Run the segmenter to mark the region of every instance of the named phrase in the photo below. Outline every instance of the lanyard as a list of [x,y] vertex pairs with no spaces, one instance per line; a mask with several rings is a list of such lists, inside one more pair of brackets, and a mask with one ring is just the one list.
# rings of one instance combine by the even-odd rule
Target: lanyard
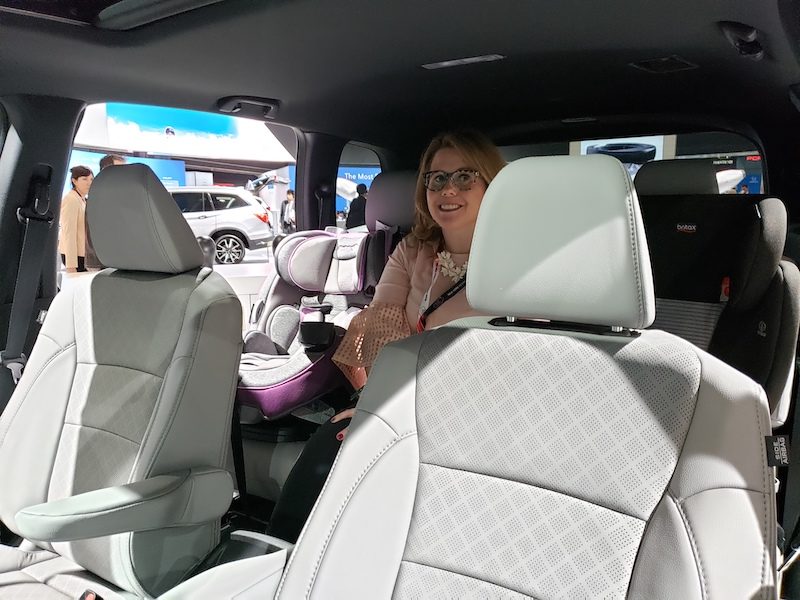
[[433,303],[429,305],[430,294],[438,276],[439,268],[438,259],[434,261],[434,271],[432,275],[432,282],[423,298],[420,307],[420,313],[417,325],[417,332],[420,333],[425,330],[427,317],[464,288],[466,284],[466,277],[463,277],[440,296]]

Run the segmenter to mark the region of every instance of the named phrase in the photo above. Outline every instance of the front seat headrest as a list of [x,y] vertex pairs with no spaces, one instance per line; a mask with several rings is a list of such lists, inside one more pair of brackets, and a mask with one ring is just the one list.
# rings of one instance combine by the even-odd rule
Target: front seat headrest
[[398,171],[394,172],[383,172],[376,176],[371,185],[365,211],[365,218],[368,231],[373,232],[382,229],[395,227],[404,232],[409,232],[414,222],[414,204],[417,176],[416,171]]
[[87,219],[93,243],[99,259],[104,265],[118,269],[170,273],[180,273],[200,267],[203,263],[203,254],[192,231],[171,196],[150,168],[142,164],[127,164],[108,167],[102,170],[93,182],[87,204]]
[[655,302],[648,249],[636,194],[627,171],[618,160],[604,155],[578,157],[548,157],[520,159],[507,165],[490,184],[482,202],[472,244],[467,279],[467,296],[471,307],[487,314],[639,329],[651,325],[655,314]]

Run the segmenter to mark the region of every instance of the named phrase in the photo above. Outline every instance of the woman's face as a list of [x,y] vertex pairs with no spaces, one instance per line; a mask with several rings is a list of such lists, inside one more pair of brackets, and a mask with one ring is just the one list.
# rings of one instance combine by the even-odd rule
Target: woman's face
[[[429,169],[431,173],[426,189],[427,204],[432,217],[444,232],[474,229],[481,203],[487,187],[486,182],[478,175],[473,175],[477,169],[475,165],[468,164],[458,151],[452,148],[442,148],[435,153]],[[444,182],[444,187],[437,191],[431,191],[430,187],[438,187]]]
[[93,179],[93,175],[89,175],[83,176],[71,179],[73,185],[75,189],[80,195],[85,197],[88,193],[92,183]]

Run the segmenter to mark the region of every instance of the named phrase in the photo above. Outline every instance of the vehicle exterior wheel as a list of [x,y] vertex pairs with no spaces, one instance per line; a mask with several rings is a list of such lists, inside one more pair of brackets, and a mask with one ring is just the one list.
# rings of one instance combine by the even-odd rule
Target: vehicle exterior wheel
[[238,264],[243,261],[245,253],[245,245],[241,238],[234,234],[224,234],[215,239],[215,259],[218,264]]

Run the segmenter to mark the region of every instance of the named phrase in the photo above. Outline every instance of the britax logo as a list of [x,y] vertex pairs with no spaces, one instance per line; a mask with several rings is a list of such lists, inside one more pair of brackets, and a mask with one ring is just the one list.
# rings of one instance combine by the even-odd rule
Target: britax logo
[[696,233],[697,228],[696,224],[690,223],[677,223],[676,228],[677,232],[684,233],[692,233],[690,234]]

